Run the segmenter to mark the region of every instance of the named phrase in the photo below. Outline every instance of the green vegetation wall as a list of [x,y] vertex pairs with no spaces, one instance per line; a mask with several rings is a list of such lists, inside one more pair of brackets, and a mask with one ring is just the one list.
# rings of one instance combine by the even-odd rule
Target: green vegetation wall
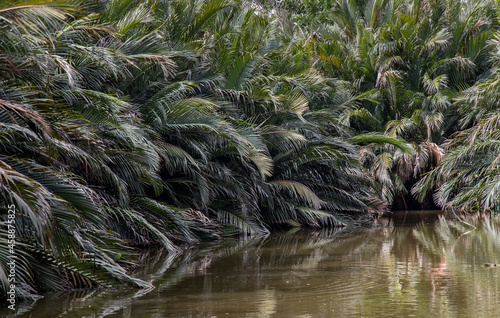
[[14,225],[20,296],[25,297],[48,290],[109,285],[124,282],[147,288],[147,283],[128,276],[125,266],[134,262],[134,248],[158,243],[175,254],[182,244],[240,234],[249,235],[265,234],[276,227],[305,225],[314,227],[358,225],[389,208],[412,208],[436,204],[440,207],[496,210],[498,205],[498,34],[497,3],[492,1],[297,1],[289,3],[227,0],[117,1],[0,1],[0,278],[4,291],[8,291],[9,231]]

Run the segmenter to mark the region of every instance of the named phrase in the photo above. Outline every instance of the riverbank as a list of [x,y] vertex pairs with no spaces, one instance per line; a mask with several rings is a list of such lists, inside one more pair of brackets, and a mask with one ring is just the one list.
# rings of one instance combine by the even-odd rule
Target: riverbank
[[371,316],[398,317],[404,316],[465,317],[495,317],[500,309],[499,295],[500,279],[496,269],[482,267],[485,262],[495,263],[500,255],[498,241],[500,230],[498,218],[473,217],[467,220],[474,228],[456,220],[441,219],[433,224],[424,223],[383,226],[345,231],[341,230],[303,231],[293,234],[282,234],[203,244],[193,248],[176,257],[161,250],[151,250],[142,257],[149,262],[132,274],[157,286],[151,291],[117,290],[83,291],[67,293],[50,293],[30,307],[21,317],[27,317],[36,311],[38,317],[105,316],[111,317],[138,316],[147,318],[159,315],[173,317],[264,317],[337,316],[348,317]]

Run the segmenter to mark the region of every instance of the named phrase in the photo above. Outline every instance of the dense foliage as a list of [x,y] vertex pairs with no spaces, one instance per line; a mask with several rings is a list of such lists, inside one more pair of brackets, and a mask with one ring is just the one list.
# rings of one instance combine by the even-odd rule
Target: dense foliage
[[7,247],[8,210],[15,206],[15,217],[18,296],[24,297],[47,290],[92,286],[105,286],[122,281],[147,288],[148,283],[130,277],[124,268],[133,263],[135,246],[161,244],[171,253],[177,253],[181,244],[228,235],[266,233],[276,226],[342,226],[363,222],[365,216],[394,208],[420,208],[418,200],[441,207],[496,210],[499,202],[498,139],[499,53],[498,7],[495,1],[360,0],[275,2],[231,0],[19,1],[0,1],[0,210],[3,219],[0,240],[0,279],[5,292],[7,284],[6,265],[11,256]]

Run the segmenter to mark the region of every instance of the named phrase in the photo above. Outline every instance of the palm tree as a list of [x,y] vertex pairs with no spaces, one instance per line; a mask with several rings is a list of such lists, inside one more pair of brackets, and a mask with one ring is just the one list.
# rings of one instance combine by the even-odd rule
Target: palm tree
[[[491,76],[481,81],[463,92],[455,102],[463,116],[461,124],[464,129],[445,144],[447,153],[441,164],[427,174],[413,189],[414,193],[421,196],[436,188],[434,195],[436,202],[444,208],[468,211],[498,211],[498,171],[497,167],[498,155],[498,110],[496,106],[498,101],[498,58],[492,54],[494,66],[491,71]],[[495,47],[499,46],[497,41],[490,42]]]
[[[125,182],[141,191],[140,179],[153,181],[155,176],[146,169],[152,166],[154,157],[147,157],[150,161],[142,162],[136,159],[136,165],[127,165],[127,159],[142,157],[153,148],[137,145],[141,137],[126,120],[128,104],[111,95],[90,89],[101,89],[108,72],[117,77],[123,76],[116,64],[125,62],[107,50],[89,50],[75,39],[86,41],[103,29],[91,27],[91,18],[66,22],[75,6],[70,2],[49,6],[42,2],[32,1],[28,4],[20,3],[3,9],[5,38],[3,45],[4,82],[0,112],[2,132],[2,152],[1,156],[2,174],[1,209],[5,210],[8,206],[16,206],[16,227],[18,242],[16,253],[23,269],[17,278],[21,289],[20,297],[28,297],[36,283],[38,287],[51,289],[109,284],[119,279],[141,286],[149,286],[144,282],[131,278],[123,268],[123,261],[131,257],[131,251],[115,232],[110,232],[105,220],[109,220],[109,205],[124,204],[129,200]],[[102,70],[99,77],[85,75],[93,65],[103,64],[101,53],[107,53],[110,68]],[[134,214],[136,224],[149,225],[148,221]],[[6,264],[8,252],[3,244],[2,263]],[[110,185],[111,192],[95,188]],[[6,275],[2,275],[2,288],[6,286]],[[170,240],[164,239],[165,246],[172,247]],[[118,169],[115,162],[122,163]],[[161,238],[165,236],[156,230]],[[128,152],[131,146],[137,147]],[[80,68],[84,63],[87,68]]]
[[351,98],[343,106],[345,110],[341,116],[343,123],[352,127],[359,133],[378,132],[393,137],[403,137],[413,145],[413,155],[403,154],[394,146],[381,146],[377,143],[364,145],[362,149],[362,160],[379,184],[384,198],[393,203],[395,208],[407,208],[418,204],[407,194],[413,185],[425,173],[438,165],[444,153],[441,145],[447,137],[460,129],[455,105],[451,102],[461,91],[487,71],[487,39],[491,37],[491,26],[495,18],[491,14],[491,2],[475,1],[457,4],[437,1],[411,1],[405,2],[383,1],[341,1],[332,16],[332,25],[318,28],[308,44],[317,60],[316,67],[326,74],[348,82]]

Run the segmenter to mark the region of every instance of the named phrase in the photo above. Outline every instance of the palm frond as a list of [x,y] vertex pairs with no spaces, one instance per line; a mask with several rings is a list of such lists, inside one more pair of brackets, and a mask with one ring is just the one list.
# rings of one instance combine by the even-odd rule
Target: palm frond
[[310,189],[306,186],[299,182],[291,180],[273,180],[268,182],[278,187],[284,189],[288,190],[294,196],[303,200],[310,204],[314,209],[319,209],[324,202]]

